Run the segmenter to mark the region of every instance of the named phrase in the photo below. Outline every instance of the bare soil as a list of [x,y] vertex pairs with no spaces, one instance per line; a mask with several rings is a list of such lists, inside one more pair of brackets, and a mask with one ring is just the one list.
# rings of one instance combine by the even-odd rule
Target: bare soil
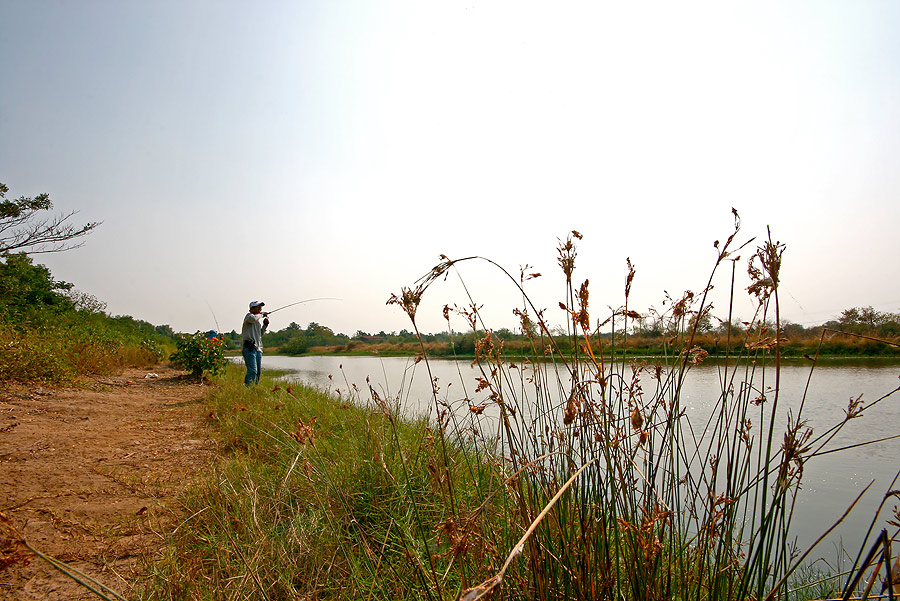
[[[22,387],[0,390],[0,510],[31,546],[86,573],[129,599],[148,559],[161,548],[163,537],[184,519],[177,503],[177,494],[210,464],[218,445],[208,436],[202,399],[209,386],[186,378],[182,372],[161,367],[151,369],[128,369],[120,376],[99,377],[81,382],[79,387],[59,389]],[[95,595],[33,555],[25,565],[20,561],[0,572],[0,600],[62,600],[97,599]],[[0,552],[10,548],[8,531],[5,547],[0,539]]]

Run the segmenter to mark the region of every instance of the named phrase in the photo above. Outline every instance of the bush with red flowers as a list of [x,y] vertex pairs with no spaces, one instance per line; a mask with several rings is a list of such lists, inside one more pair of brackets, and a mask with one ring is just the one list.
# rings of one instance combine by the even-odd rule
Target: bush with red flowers
[[200,377],[205,372],[216,374],[225,367],[226,361],[224,353],[225,343],[222,337],[211,337],[205,332],[198,332],[191,334],[179,334],[176,341],[177,349],[170,357],[170,361],[179,366],[190,371],[193,376]]

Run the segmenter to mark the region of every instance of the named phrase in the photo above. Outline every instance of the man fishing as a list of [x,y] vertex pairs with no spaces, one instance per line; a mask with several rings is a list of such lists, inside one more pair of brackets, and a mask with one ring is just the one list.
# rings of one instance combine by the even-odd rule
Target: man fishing
[[[262,342],[262,336],[267,330],[269,324],[268,313],[262,313],[262,307],[266,304],[261,301],[252,301],[249,305],[249,311],[244,318],[242,326],[242,352],[247,370],[244,381],[245,386],[249,387],[251,383],[258,384],[261,372],[261,363],[263,347]],[[263,318],[260,325],[260,314]]]

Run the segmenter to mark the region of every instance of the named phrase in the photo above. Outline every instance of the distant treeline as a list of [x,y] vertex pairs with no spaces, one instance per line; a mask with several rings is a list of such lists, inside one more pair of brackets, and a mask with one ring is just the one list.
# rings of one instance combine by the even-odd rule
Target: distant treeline
[[[597,333],[589,339],[593,353],[613,352],[626,355],[666,355],[680,352],[689,343],[713,357],[774,347],[776,336],[774,324],[749,324],[736,320],[730,324],[723,322],[714,326],[708,317],[701,321],[691,342],[685,333],[667,332],[662,322],[640,317],[626,332]],[[868,306],[844,310],[838,319],[810,327],[787,321],[783,322],[777,337],[785,356],[823,355],[836,356],[900,356],[900,348],[893,345],[900,343],[900,313],[880,312]],[[359,330],[351,336],[335,332],[329,327],[311,321],[305,329],[295,322],[281,330],[267,333],[263,339],[267,350],[290,355],[318,353],[367,354],[373,353],[410,355],[421,351],[417,336],[410,331],[371,333]],[[566,353],[586,348],[584,336],[571,337],[561,326],[551,331],[553,345],[547,336],[533,339],[505,328],[492,331],[489,340],[485,332],[423,334],[422,339],[430,356],[474,355],[478,346],[490,341],[508,355],[531,354],[535,348],[552,347]],[[233,331],[224,336],[234,350],[240,347],[240,334]]]
[[[305,329],[293,321],[284,329],[267,332],[262,339],[266,350],[276,350],[282,354],[299,355],[312,351],[319,351],[323,349],[332,350],[336,347],[343,347],[346,351],[368,346],[385,345],[394,345],[398,346],[418,342],[415,334],[405,329],[398,332],[385,332],[369,333],[358,329],[352,336],[341,333],[336,333],[330,328],[311,321]],[[430,343],[440,342],[449,343],[454,338],[451,334],[444,332],[436,334],[423,334],[423,341]],[[222,335],[229,347],[234,350],[239,349],[241,344],[240,332],[233,330]],[[506,332],[513,336],[507,329],[498,332]],[[474,340],[475,335],[468,335]],[[470,351],[473,352],[474,342]]]

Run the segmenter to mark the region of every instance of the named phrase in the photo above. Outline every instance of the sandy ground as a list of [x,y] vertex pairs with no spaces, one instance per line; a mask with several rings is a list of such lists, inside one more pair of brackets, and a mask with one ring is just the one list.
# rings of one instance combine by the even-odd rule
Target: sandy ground
[[[206,434],[202,397],[209,386],[182,378],[182,373],[167,368],[127,369],[121,376],[99,377],[85,382],[83,388],[54,389],[27,387],[0,391],[0,510],[33,547],[73,566],[129,598],[143,560],[159,549],[163,532],[170,531],[183,519],[175,495],[212,460],[217,446]],[[20,561],[0,572],[0,599],[18,600],[97,599],[94,595],[35,556],[24,567]],[[0,540],[0,553],[11,548]]]

